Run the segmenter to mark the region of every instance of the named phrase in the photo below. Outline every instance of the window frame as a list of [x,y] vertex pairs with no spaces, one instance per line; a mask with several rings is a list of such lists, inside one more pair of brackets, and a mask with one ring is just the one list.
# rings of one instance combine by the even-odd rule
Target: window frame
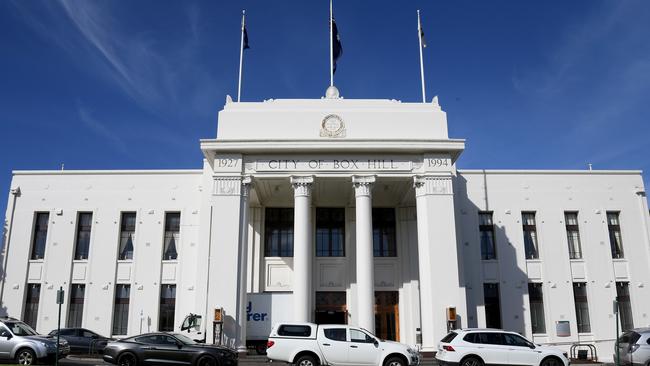
[[[397,232],[397,215],[395,207],[372,207],[372,227],[373,257],[376,258],[393,258],[398,257]],[[390,216],[383,213],[387,213],[391,212]],[[388,241],[384,240],[388,235]],[[382,211],[381,215],[377,214]]]
[[[41,262],[45,260],[48,239],[49,235],[50,217],[50,211],[36,211],[34,212],[30,246],[30,253],[29,260],[32,261]],[[39,230],[39,216],[44,215],[48,216],[45,221],[46,225],[45,226],[42,252],[42,256],[38,257],[36,241],[39,236],[37,235],[43,230]]]
[[[622,235],[621,224],[621,211],[613,210],[607,210],[606,213],[606,220],[610,245],[611,254],[613,259],[625,259],[625,253]],[[620,241],[620,249],[612,239],[612,233],[618,233],[618,237]],[[610,224],[610,215],[615,215],[616,220],[617,224]]]
[[[483,285],[483,292],[484,308],[486,323],[486,328],[502,329],[503,321],[501,302],[501,294],[500,287],[498,282],[484,282]],[[496,288],[496,303],[498,307],[498,313],[497,311],[498,319],[498,326],[493,326],[492,324],[488,324],[488,304],[485,290],[491,286],[495,286],[493,287]]]
[[[113,298],[113,309],[111,329],[111,335],[124,335],[128,334],[130,313],[131,309],[130,302],[132,294],[132,288],[130,284],[117,283],[119,284],[115,284],[115,292]],[[124,288],[128,289],[128,297],[122,297],[118,298],[119,293],[118,288]],[[117,313],[117,305],[127,305],[119,309],[125,316],[120,317],[120,319],[116,319]],[[116,325],[116,320],[120,320],[120,323],[126,323],[124,324]],[[119,332],[115,332],[117,328]],[[117,303],[119,299],[121,302]],[[122,327],[124,330],[122,334]]]
[[[315,223],[314,240],[316,248],[315,249],[315,257],[324,258],[334,257],[339,258],[346,256],[346,215],[345,208],[333,207],[317,207],[315,211]],[[325,230],[327,239],[327,250],[320,250],[320,242],[321,234],[318,230]],[[333,241],[336,234],[333,231],[341,229],[340,238],[341,247],[340,250],[334,248]],[[342,220],[337,220],[332,218],[335,211],[341,211],[336,213],[336,217],[340,213],[342,213]],[[322,218],[327,215],[327,219]],[[325,211],[328,214],[324,215]]]
[[[618,305],[618,310],[620,319],[621,331],[631,331],[634,327],[634,313],[632,305],[630,289],[630,281],[616,281],[616,298]],[[618,290],[623,288],[626,290],[627,294],[620,294]],[[622,297],[628,298],[624,301],[620,301]],[[626,304],[624,310],[621,305],[622,303]],[[623,314],[624,311],[627,314]]]
[[[293,207],[266,207],[264,211],[264,257],[267,258],[271,257],[280,258],[291,258],[294,254],[294,218],[295,212]],[[278,220],[270,221],[269,211],[276,211],[279,218]],[[282,247],[283,237],[286,237],[286,241],[288,249]],[[277,248],[274,249],[272,245],[269,243],[277,239]],[[277,224],[277,226],[270,226],[269,223]],[[277,233],[272,233],[271,230],[277,230]]]
[[[118,250],[117,257],[119,262],[131,262],[134,260],[136,252],[136,242],[137,236],[136,236],[138,224],[138,211],[121,211],[120,214],[118,241]],[[127,248],[128,240],[125,244],[125,247],[122,249],[121,247],[123,236],[125,232],[131,232],[130,238],[132,247],[131,258],[122,258],[122,252]],[[126,215],[133,215],[134,220],[133,227],[133,231],[125,230],[124,225],[125,227],[124,220]]]
[[[90,211],[78,211],[75,231],[75,239],[73,258],[74,262],[88,262],[90,255],[90,250],[92,239],[92,233],[94,212]],[[88,236],[88,241],[86,249],[86,258],[79,258],[80,256],[78,255],[80,239],[80,234],[82,233],[81,222],[82,215],[90,215],[90,223],[89,228],[87,232]]]
[[[587,282],[575,281],[577,282],[573,282],[572,287],[574,302],[575,311],[576,317],[576,326],[578,334],[590,333],[592,332],[591,325],[591,318]],[[586,324],[585,321],[585,317],[582,312],[579,312],[578,304],[584,304],[584,309],[580,310],[586,310]],[[578,295],[575,288],[584,288],[584,295]]]
[[[522,228],[524,244],[524,252],[526,260],[540,260],[540,242],[539,235],[537,229],[537,211],[522,211],[521,216]],[[528,232],[534,233],[534,241],[533,245],[534,252],[532,256],[529,256],[529,249],[526,243],[527,243],[526,237]],[[532,215],[533,220],[534,224],[527,224],[525,219],[526,215]],[[530,237],[533,238],[533,236]]]
[[[41,283],[28,283],[25,290],[25,299],[23,307],[24,309],[23,314],[23,320],[25,324],[29,325],[32,329],[36,329],[38,322],[38,318],[40,307],[40,300],[42,296],[42,292],[43,288]],[[34,294],[31,289],[36,289],[37,296],[35,296],[36,301],[29,301],[35,299],[31,296]]]
[[[494,222],[493,211],[479,211],[478,213],[480,249],[481,251],[481,260],[497,260],[497,247],[495,231]],[[491,238],[492,252],[492,256],[489,255],[488,250],[484,251],[483,233],[489,233]],[[482,224],[481,217],[489,215],[489,220],[490,224]]]
[[[159,301],[158,324],[158,331],[165,332],[173,332],[175,328],[175,317],[177,293],[177,284],[161,284],[159,292]],[[173,293],[173,297],[163,297],[165,288],[169,288]]]
[[[532,334],[546,334],[546,322],[545,315],[546,315],[544,298],[543,283],[539,282],[528,282],[529,311],[531,318],[531,330]],[[534,325],[533,318],[533,304],[539,304],[541,308],[541,317],[538,317],[538,320],[541,320],[541,327],[538,323],[538,328],[536,329]],[[531,288],[539,288],[539,301],[533,302],[531,294]]]
[[[86,291],[86,284],[80,283],[72,283],[69,290],[70,294],[68,300],[68,307],[66,323],[67,328],[81,328],[83,325],[83,316],[85,307]],[[80,309],[74,309],[75,311],[80,313],[79,318],[81,318],[73,321],[74,317],[72,316],[73,306],[80,304]],[[74,297],[75,293],[75,287],[78,287],[82,289],[82,298]]]
[[[180,252],[179,247],[181,240],[182,215],[181,211],[165,211],[164,215],[163,236],[163,243],[162,247],[161,260],[165,262],[176,262],[179,260]],[[175,257],[171,259],[166,259],[166,253],[168,249],[167,244],[168,235],[170,235],[171,240],[174,240],[174,245]],[[168,220],[170,217],[178,215],[178,228],[176,231],[170,230],[172,225]]]
[[[579,211],[565,211],[564,214],[566,237],[567,235],[567,245],[569,253],[569,258],[572,260],[579,260],[583,259],[582,243],[580,231],[579,215]],[[572,250],[576,247],[571,245],[573,240],[571,234],[571,233],[576,233],[577,243],[577,251]],[[569,215],[575,215],[575,224],[569,224]]]

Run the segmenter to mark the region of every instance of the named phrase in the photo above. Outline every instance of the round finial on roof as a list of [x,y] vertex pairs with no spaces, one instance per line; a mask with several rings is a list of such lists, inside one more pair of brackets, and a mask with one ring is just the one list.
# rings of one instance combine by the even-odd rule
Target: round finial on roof
[[338,99],[340,95],[339,96],[339,91],[336,87],[332,85],[326,90],[326,98],[331,99]]

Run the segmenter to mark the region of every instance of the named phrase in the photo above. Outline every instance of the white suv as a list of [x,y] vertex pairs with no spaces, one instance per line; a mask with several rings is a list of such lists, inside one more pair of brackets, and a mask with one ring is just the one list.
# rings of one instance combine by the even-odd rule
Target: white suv
[[494,329],[465,329],[463,330],[454,330],[442,339],[438,346],[438,351],[435,357],[442,366],[473,366],[496,365],[521,365],[544,366],[569,366],[570,363],[566,353],[559,349],[552,347],[535,345],[517,333]]

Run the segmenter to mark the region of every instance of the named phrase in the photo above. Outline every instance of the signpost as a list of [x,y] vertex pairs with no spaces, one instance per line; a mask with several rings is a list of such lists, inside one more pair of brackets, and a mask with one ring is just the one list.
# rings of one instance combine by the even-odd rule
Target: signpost
[[59,290],[57,292],[56,302],[58,305],[58,316],[57,329],[56,350],[55,365],[58,366],[59,354],[60,329],[61,317],[61,308],[64,301],[64,291],[62,287],[62,285]]
[[618,296],[613,302],[614,316],[615,314],[616,322],[616,339],[615,344],[616,358],[615,362],[616,366],[620,366],[620,361],[619,340],[619,311]]

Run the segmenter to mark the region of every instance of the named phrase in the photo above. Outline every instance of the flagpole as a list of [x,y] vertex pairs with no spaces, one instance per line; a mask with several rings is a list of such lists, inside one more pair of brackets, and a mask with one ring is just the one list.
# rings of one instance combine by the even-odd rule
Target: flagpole
[[242,10],[241,36],[240,53],[239,72],[238,91],[237,98],[237,102],[241,101],[240,100],[241,95],[242,73],[243,62],[244,40],[245,18],[245,10]]
[[417,12],[418,18],[418,38],[419,42],[420,64],[421,79],[422,93],[422,103],[426,103],[425,81],[424,74],[423,54],[422,39],[422,31],[420,17],[420,11],[418,8]]
[[333,21],[332,23],[333,17],[333,11],[332,0],[330,0],[330,37],[329,35],[330,41],[330,86],[333,86],[334,78],[333,67],[334,69],[333,52]]

